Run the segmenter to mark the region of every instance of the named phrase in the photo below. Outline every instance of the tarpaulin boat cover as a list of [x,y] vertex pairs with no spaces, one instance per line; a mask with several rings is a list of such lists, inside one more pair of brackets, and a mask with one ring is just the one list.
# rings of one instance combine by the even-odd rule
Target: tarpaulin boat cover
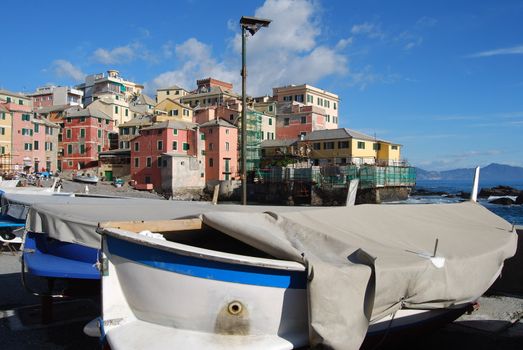
[[[301,262],[308,266],[309,280],[308,290],[309,296],[310,330],[311,344],[337,349],[358,349],[363,341],[370,321],[404,307],[418,309],[445,308],[473,301],[486,291],[498,275],[504,260],[516,254],[517,236],[512,230],[512,225],[477,203],[467,202],[456,204],[413,205],[365,205],[296,212],[243,213],[235,212],[208,212],[203,215],[204,223],[279,258]],[[437,238],[438,242],[435,257],[434,252]]]
[[[514,255],[518,239],[510,224],[476,203],[420,205],[366,205],[332,208],[276,207],[223,205],[214,206],[208,203],[134,199],[45,204],[37,203],[32,206],[27,217],[26,227],[31,231],[44,233],[59,240],[100,248],[100,237],[96,232],[97,222],[128,220],[159,220],[201,216],[204,223],[278,258],[302,263],[308,268],[309,286],[310,335],[312,344],[320,344],[337,349],[357,349],[361,345],[370,321],[404,307],[424,309],[450,307],[472,301],[486,291],[499,272],[505,259]],[[438,243],[434,258],[436,239]]]
[[[82,245],[98,249],[101,247],[101,237],[96,231],[99,222],[114,221],[160,220],[177,219],[187,217],[195,217],[205,212],[212,211],[253,211],[262,212],[276,207],[260,206],[214,205],[208,202],[184,201],[173,201],[150,199],[120,198],[81,198],[69,197],[65,199],[52,198],[46,201],[37,199],[30,207],[27,215],[26,224],[27,230],[37,233],[43,233],[58,240]],[[278,211],[304,210],[296,207],[279,207]]]

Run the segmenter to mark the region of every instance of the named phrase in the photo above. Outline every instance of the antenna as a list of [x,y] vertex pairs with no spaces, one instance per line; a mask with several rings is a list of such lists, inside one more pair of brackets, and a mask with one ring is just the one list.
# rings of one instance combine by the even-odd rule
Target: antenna
[[470,198],[470,201],[475,202],[477,202],[478,191],[479,181],[480,168],[478,165],[475,170],[474,180],[473,181],[473,185]]

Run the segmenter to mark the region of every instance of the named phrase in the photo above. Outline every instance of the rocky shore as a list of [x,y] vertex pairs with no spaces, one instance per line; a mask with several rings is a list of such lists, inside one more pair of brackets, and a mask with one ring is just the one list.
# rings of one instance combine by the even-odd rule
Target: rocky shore
[[[496,186],[491,188],[482,188],[478,194],[478,198],[483,198],[488,200],[491,204],[510,205],[519,205],[523,204],[523,191],[514,188],[509,186]],[[433,191],[423,188],[414,188],[410,196],[440,196],[450,198],[460,198],[465,200],[470,198],[470,192],[465,192],[461,191],[456,193],[451,193],[440,191]]]

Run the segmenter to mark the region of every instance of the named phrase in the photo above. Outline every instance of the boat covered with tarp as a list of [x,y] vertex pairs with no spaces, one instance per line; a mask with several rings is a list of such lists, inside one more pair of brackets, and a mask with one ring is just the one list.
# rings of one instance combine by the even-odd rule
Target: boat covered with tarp
[[[397,325],[412,326],[414,322],[441,316],[444,312],[462,308],[478,299],[500,274],[504,261],[516,253],[517,237],[512,225],[474,201],[454,204],[416,205],[365,205],[331,208],[256,207],[188,205],[176,213],[181,220],[104,222],[97,231],[103,235],[102,287],[103,309],[100,324],[102,336],[113,349],[164,349],[174,347],[208,349],[288,349],[320,344],[337,349],[358,349],[368,333],[377,328],[387,331]],[[92,214],[103,221],[103,208],[94,208]],[[47,221],[31,215],[31,220],[42,223]]]

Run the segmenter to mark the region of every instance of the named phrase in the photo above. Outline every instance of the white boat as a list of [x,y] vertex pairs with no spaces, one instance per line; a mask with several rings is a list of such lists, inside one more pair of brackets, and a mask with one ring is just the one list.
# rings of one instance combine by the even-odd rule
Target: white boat
[[358,349],[367,335],[388,333],[442,319],[456,317],[485,292],[499,275],[504,260],[515,254],[517,238],[511,225],[475,202],[454,204],[426,205],[363,205],[354,207],[284,211],[277,208],[265,213],[255,208],[242,212],[233,207],[206,212],[199,218],[169,221],[145,222],[141,221],[101,223],[98,232],[102,234],[102,314],[100,325],[102,337],[112,349],[158,349],[181,348],[208,349],[290,349],[323,343],[334,348]]
[[88,183],[93,184],[97,184],[99,180],[98,176],[90,174],[91,173],[83,173],[81,174],[74,174],[73,177],[73,181]]

